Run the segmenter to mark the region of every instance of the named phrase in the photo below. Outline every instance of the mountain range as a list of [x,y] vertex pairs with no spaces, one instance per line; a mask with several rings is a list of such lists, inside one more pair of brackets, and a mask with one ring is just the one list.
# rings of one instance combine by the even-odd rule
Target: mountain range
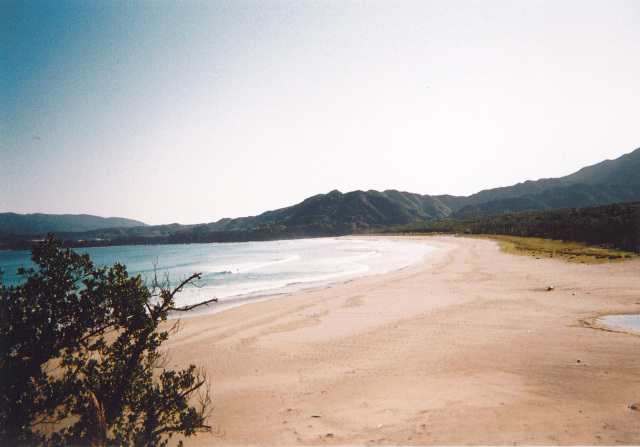
[[78,215],[64,214],[60,215],[36,213],[34,214],[21,214],[6,212],[8,213],[0,213],[0,231],[17,234],[31,234],[36,235],[51,232],[57,233],[62,232],[83,232],[102,229],[115,228],[130,228],[140,226],[147,226],[142,222],[130,219],[114,217],[107,218],[84,214]]
[[207,224],[146,226],[140,222],[124,219],[106,219],[89,216],[18,215],[11,213],[0,214],[0,232],[22,235],[37,235],[51,231],[73,243],[86,245],[162,243],[217,242],[328,236],[362,233],[426,220],[512,213],[525,211],[594,206],[625,202],[640,201],[640,148],[615,160],[608,160],[582,169],[566,177],[545,179],[481,191],[470,196],[426,195],[391,190],[383,191],[356,191],[345,193],[336,190],[311,197],[296,205],[252,216],[232,219],[228,218]]

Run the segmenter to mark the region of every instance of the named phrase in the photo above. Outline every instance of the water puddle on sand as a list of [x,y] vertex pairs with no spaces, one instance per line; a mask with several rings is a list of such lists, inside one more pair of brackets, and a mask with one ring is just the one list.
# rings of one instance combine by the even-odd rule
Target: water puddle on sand
[[613,328],[632,332],[636,333],[640,333],[640,314],[632,314],[628,315],[613,315],[600,318],[599,322],[604,325]]

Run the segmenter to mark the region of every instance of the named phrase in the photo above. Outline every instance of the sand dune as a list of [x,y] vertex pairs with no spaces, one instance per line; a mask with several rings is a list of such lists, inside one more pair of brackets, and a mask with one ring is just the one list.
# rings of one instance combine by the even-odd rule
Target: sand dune
[[590,266],[554,260],[503,254],[492,241],[442,236],[419,238],[440,248],[421,263],[392,273],[360,279],[324,290],[254,303],[217,314],[182,319],[182,329],[168,341],[173,366],[183,367],[192,362],[205,368],[212,380],[212,395],[215,407],[210,421],[221,436],[200,435],[186,440],[186,446],[221,445],[471,445],[640,444],[640,413],[628,407],[640,401],[640,336],[596,329],[588,323],[600,315],[640,312],[640,264],[636,261]]

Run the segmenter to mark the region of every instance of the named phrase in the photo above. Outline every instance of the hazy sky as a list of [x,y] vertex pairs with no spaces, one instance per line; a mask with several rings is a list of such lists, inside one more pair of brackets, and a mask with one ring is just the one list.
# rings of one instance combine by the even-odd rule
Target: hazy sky
[[640,146],[640,0],[460,1],[120,1],[1,1],[0,6],[0,212],[82,213],[133,218],[152,224],[212,222],[221,218],[247,216],[297,203],[309,196],[336,190],[396,189],[418,193],[465,195],[526,180],[567,175],[582,167],[625,154]]

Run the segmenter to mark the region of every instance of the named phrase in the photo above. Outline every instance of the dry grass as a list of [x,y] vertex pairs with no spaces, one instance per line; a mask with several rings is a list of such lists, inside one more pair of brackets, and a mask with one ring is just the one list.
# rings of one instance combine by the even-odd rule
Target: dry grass
[[463,237],[478,237],[485,238],[497,241],[503,251],[508,253],[529,256],[534,256],[540,258],[557,258],[571,262],[590,264],[594,264],[610,262],[618,262],[637,258],[638,254],[573,242],[536,238],[530,238],[510,236],[492,235],[470,236]]

